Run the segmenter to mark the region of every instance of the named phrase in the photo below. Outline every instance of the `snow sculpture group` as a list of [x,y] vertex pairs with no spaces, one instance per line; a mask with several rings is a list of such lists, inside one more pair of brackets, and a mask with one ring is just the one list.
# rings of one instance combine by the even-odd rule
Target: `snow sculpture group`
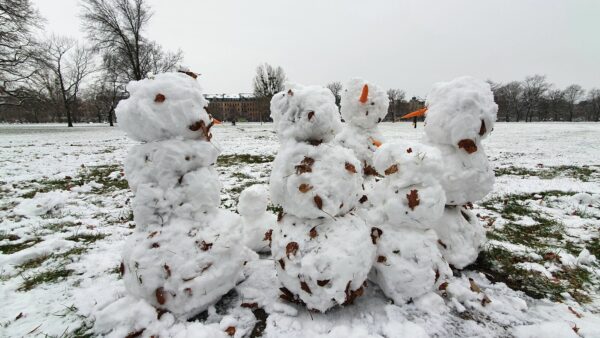
[[243,279],[243,265],[259,256],[252,252],[271,252],[284,301],[303,304],[309,309],[323,312],[337,305],[350,304],[363,293],[369,279],[398,305],[435,290],[452,272],[451,266],[460,270],[474,261],[485,238],[483,228],[468,206],[491,192],[494,176],[481,142],[493,129],[497,108],[487,83],[468,77],[437,84],[427,98],[427,111],[422,142],[396,141],[385,143],[377,126],[387,114],[389,100],[383,90],[358,78],[350,81],[342,95],[340,112],[331,91],[321,86],[288,85],[271,100],[271,115],[281,146],[273,165],[270,184],[270,199],[283,210],[277,218],[266,212],[269,191],[263,186],[252,186],[241,193],[238,210],[241,216],[220,208],[220,184],[214,166],[220,150],[211,141],[214,119],[205,111],[208,104],[193,72],[163,73],[128,85],[130,97],[119,104],[117,111],[120,126],[135,140],[143,142],[131,149],[125,162],[125,173],[135,197],[133,207],[136,230],[125,246],[121,271],[126,288],[132,296],[145,300],[158,309],[188,318],[207,309]]

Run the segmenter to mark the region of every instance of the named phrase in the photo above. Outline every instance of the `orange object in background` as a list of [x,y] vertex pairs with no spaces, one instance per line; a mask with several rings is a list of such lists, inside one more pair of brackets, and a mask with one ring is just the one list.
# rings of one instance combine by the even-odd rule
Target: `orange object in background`
[[423,108],[405,115],[400,118],[405,119],[414,117],[423,116],[426,114],[428,108],[426,107],[424,108]]
[[359,102],[363,103],[363,104],[367,102],[368,98],[368,93],[369,91],[368,86],[366,83],[363,87],[360,98],[359,97]]
[[215,125],[218,125],[223,123],[219,120],[213,117],[212,119],[212,123]]
[[373,145],[377,147],[380,147],[382,144],[382,142],[372,138],[370,138]]

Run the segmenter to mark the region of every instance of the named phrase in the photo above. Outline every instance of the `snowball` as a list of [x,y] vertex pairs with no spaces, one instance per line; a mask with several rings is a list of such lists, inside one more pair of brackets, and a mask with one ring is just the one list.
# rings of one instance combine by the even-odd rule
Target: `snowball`
[[272,251],[279,280],[290,293],[297,296],[310,309],[325,311],[337,304],[341,305],[362,294],[364,282],[372,265],[375,253],[375,247],[370,236],[370,231],[363,220],[350,214],[333,219],[329,218],[313,220],[306,220],[288,214],[284,216],[280,223],[280,227],[273,232]]
[[438,179],[442,171],[442,159],[440,151],[434,147],[416,142],[398,141],[393,141],[395,142],[383,144],[376,152],[373,160],[375,169],[381,174],[386,176],[386,179],[396,181],[406,185],[416,184],[424,182],[430,182]]
[[242,191],[239,197],[238,206],[238,212],[243,216],[259,216],[265,213],[266,207],[267,209],[269,194],[267,185],[256,184],[247,188]]
[[385,224],[381,226],[382,233],[377,241],[377,257],[371,277],[381,288],[383,292],[397,304],[402,304],[427,293],[433,290],[436,285],[440,284],[448,277],[452,275],[450,268],[443,258],[437,246],[437,237],[433,231],[412,230],[408,228]]
[[274,95],[271,101],[271,117],[273,120],[275,129],[282,140],[311,141],[320,141],[327,142],[332,140],[341,127],[341,122],[334,96],[329,89],[319,86],[303,86],[295,84],[286,84],[285,90]]
[[447,262],[457,268],[461,269],[474,262],[477,258],[479,252],[485,240],[485,231],[479,222],[476,215],[471,211],[463,207],[451,206],[447,206],[442,217],[431,224],[439,238],[439,248]]
[[377,174],[373,170],[373,156],[377,149],[376,145],[384,141],[383,137],[379,131],[375,129],[365,129],[346,123],[340,133],[336,137],[336,142],[343,147],[352,150],[363,166],[363,175],[368,176],[373,176]]
[[150,228],[145,232],[137,231],[129,238],[123,253],[123,279],[128,292],[138,298],[144,299],[157,308],[168,310],[174,314],[189,317],[205,310],[231,289],[239,279],[244,262],[252,258],[250,254],[238,246],[241,239],[239,228],[239,216],[224,210],[213,209],[202,218],[193,220],[179,219],[172,219],[167,226]]
[[494,97],[489,84],[483,81],[470,77],[461,77],[448,82],[435,83],[433,90],[428,94],[426,104],[428,108],[425,121],[425,132],[429,140],[435,143],[451,145],[458,149],[461,141],[470,140],[476,145],[492,131],[497,115],[498,107],[494,101]]
[[325,217],[331,217],[345,214],[356,206],[362,195],[362,166],[351,151],[335,144],[325,143],[315,146],[304,143],[297,143],[292,141],[283,144],[273,164],[270,185],[271,196],[274,203],[282,206],[285,212],[300,217],[312,218]]
[[124,162],[125,174],[131,189],[135,193],[139,184],[142,183],[154,182],[164,188],[176,185],[182,176],[187,173],[197,169],[214,165],[219,154],[220,150],[213,144],[209,142],[201,142],[194,140],[181,140],[174,139],[158,142],[151,142],[134,146],[130,150]]
[[36,193],[32,199],[26,199],[19,203],[14,209],[14,214],[29,217],[40,216],[52,213],[61,209],[66,203],[69,193],[66,191],[52,191],[45,193]]
[[420,184],[406,187],[402,185],[397,185],[394,180],[381,191],[385,194],[383,198],[384,201],[383,210],[390,223],[395,224],[403,224],[408,227],[430,229],[430,223],[440,218],[443,214],[446,201],[443,190],[439,184],[424,185]]
[[[356,78],[346,83],[344,91],[341,93],[340,112],[346,123],[362,128],[370,129],[376,127],[376,125],[384,119],[388,112],[389,98],[385,91],[379,87],[362,79]],[[367,94],[365,103],[360,101],[363,94]]]
[[189,127],[201,122],[206,126],[211,123],[211,119],[204,108],[208,106],[208,102],[204,97],[199,83],[192,77],[182,73],[166,73],[157,75],[153,78],[130,82],[126,87],[130,95],[128,99],[120,101],[115,111],[119,125],[131,138],[140,141],[151,141],[164,140],[172,138],[201,139],[205,137],[201,130],[193,131]]

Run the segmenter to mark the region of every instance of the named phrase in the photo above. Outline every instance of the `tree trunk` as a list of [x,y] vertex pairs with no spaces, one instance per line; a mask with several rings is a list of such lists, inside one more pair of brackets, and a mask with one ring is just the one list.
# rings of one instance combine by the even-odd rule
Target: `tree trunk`
[[109,110],[108,117],[108,121],[110,126],[112,127],[114,126],[113,119],[113,113],[114,109],[110,109],[112,110]]
[[66,112],[67,118],[68,127],[73,127],[73,122],[70,109],[68,108],[66,108]]

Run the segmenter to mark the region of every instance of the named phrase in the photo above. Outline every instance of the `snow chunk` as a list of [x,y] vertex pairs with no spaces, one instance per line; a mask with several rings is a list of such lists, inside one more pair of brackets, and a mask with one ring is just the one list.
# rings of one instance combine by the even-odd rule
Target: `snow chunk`
[[[354,126],[366,129],[374,128],[380,122],[384,119],[388,112],[389,100],[388,96],[382,88],[362,79],[356,78],[347,82],[341,95],[340,110],[345,122]],[[364,102],[360,100],[366,92],[367,95]]]
[[15,214],[31,218],[32,217],[50,214],[59,210],[65,205],[69,195],[69,192],[65,191],[51,191],[46,193],[38,193],[31,199],[26,199],[16,206],[14,210]]
[[249,248],[257,252],[267,252],[270,250],[268,237],[265,234],[276,227],[276,215],[266,211],[268,203],[268,189],[266,185],[261,185],[257,184],[249,187],[242,191],[239,198],[238,206],[238,210],[241,216],[241,224],[243,232],[243,240],[245,245]]

